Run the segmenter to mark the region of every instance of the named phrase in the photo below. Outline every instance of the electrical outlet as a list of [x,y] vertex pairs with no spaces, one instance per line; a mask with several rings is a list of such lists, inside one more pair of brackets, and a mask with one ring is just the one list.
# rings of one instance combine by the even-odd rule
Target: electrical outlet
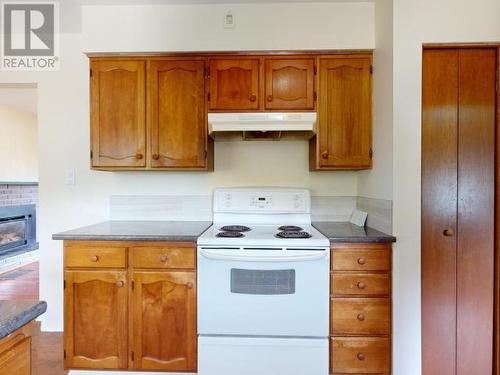
[[234,15],[229,11],[225,14],[224,21],[224,28],[234,28],[235,24]]

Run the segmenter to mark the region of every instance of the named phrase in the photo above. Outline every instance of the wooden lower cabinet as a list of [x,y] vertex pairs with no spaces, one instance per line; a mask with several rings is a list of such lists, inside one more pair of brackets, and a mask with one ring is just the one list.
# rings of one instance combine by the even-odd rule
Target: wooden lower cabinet
[[195,244],[188,242],[93,241],[65,241],[64,303],[65,315],[65,365],[66,369],[147,370],[169,372],[196,372],[197,357]]
[[30,322],[4,338],[0,339],[0,374],[5,375],[30,375],[32,362],[31,359],[31,337],[39,332],[39,325],[35,322]]
[[132,272],[132,278],[134,285],[132,296],[132,312],[133,326],[131,342],[134,355],[134,368],[142,370],[183,371],[196,371],[196,365],[197,338],[196,331],[196,273],[192,271],[185,272],[174,271],[172,272]]
[[65,367],[70,368],[115,369],[127,369],[127,363],[127,277],[126,271],[93,271],[65,271],[65,360]]
[[330,290],[331,294],[330,311],[330,373],[335,375],[354,374],[368,374],[391,375],[391,243],[385,243],[333,243],[331,247],[331,269]]

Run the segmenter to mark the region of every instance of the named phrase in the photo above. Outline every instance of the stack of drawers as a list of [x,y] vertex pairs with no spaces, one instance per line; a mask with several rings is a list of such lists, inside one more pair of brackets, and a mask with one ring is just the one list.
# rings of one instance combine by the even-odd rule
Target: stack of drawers
[[358,244],[352,243],[338,243],[331,246],[331,275],[330,288],[331,298],[330,311],[330,373],[335,374],[381,374],[385,375],[391,373],[391,243]]

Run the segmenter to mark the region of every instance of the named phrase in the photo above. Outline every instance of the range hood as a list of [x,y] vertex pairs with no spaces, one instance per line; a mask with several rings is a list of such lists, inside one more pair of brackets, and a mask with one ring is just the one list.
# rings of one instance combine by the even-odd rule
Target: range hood
[[[314,135],[316,131],[316,120],[317,116],[316,112],[257,112],[253,113],[208,113],[208,128],[210,136],[214,137],[216,133],[242,133],[244,138],[248,139],[265,138],[268,133],[273,139],[280,138],[282,133],[296,132],[306,134],[310,137]],[[256,137],[255,134],[261,134]],[[253,134],[253,136],[247,136]]]

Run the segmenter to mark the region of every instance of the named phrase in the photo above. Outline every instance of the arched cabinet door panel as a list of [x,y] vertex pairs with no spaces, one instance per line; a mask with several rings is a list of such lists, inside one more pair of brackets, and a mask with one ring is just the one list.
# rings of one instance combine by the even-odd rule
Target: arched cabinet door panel
[[91,130],[92,146],[91,157],[92,167],[146,167],[146,121],[145,104],[146,100],[145,89],[145,60],[98,60],[91,62]]
[[134,368],[140,370],[175,371],[196,372],[197,348],[196,321],[196,273],[192,271],[177,271],[167,272],[134,272],[132,277],[135,285],[132,298],[133,340],[132,345],[134,356]]
[[265,59],[265,96],[264,101],[266,110],[314,110],[314,58],[302,59],[282,59]]
[[210,99],[209,104],[210,110],[255,110],[259,109],[259,58],[253,59],[210,59]]
[[127,360],[127,276],[125,271],[113,271],[65,271],[65,288],[64,292],[65,304],[65,351],[66,355],[65,368],[116,369],[126,369],[128,365]]
[[205,99],[205,60],[152,60],[149,67],[150,78],[151,136],[151,167],[158,168],[204,169],[207,165],[207,131]]

